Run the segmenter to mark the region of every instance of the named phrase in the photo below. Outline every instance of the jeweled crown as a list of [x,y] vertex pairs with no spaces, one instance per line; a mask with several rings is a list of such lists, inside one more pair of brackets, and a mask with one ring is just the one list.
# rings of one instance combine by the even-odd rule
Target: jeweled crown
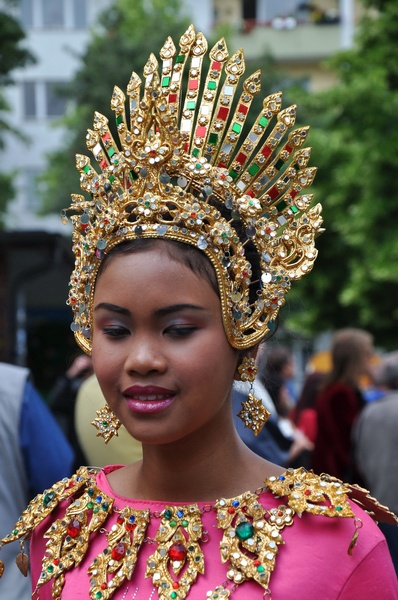
[[[239,50],[229,59],[225,41],[221,39],[209,52],[210,65],[206,73],[202,63],[207,52],[207,40],[190,26],[181,39],[179,53],[169,37],[160,52],[161,74],[155,56],[151,55],[144,69],[144,82],[134,72],[126,89],[129,100],[129,122],[126,112],[126,97],[118,87],[114,88],[110,105],[115,113],[119,141],[115,142],[104,115],[95,113],[93,130],[88,130],[86,142],[97,163],[95,168],[86,156],[76,155],[81,187],[90,196],[72,195],[73,249],[76,257],[75,268],[71,276],[68,302],[74,313],[72,329],[80,346],[87,352],[91,352],[91,322],[95,280],[103,257],[115,246],[126,240],[156,237],[192,244],[204,252],[213,264],[219,284],[224,328],[232,346],[241,349],[249,348],[265,336],[272,327],[292,280],[298,279],[311,270],[317,254],[313,241],[322,223],[320,204],[310,208],[312,196],[303,192],[313,181],[317,169],[307,166],[311,149],[304,147],[309,127],[290,129],[295,125],[296,106],[281,109],[282,93],[272,94],[264,99],[262,109],[251,127],[247,123],[252,100],[260,92],[260,71],[243,80],[242,91],[238,93],[238,85],[245,69],[243,51]],[[183,93],[183,72],[189,66],[187,89]]]

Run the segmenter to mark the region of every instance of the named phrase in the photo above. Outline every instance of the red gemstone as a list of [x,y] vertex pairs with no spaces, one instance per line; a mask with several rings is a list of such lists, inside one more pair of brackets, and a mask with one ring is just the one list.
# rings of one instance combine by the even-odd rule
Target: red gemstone
[[106,587],[108,587],[106,583],[102,583],[101,585],[101,589],[104,590],[108,588]]
[[70,537],[74,538],[78,536],[80,532],[81,528],[81,522],[76,519],[71,521],[67,527],[67,532]]
[[247,157],[243,152],[241,152],[237,155],[236,160],[241,165],[246,161]]
[[177,94],[169,94],[169,103],[173,103],[177,102]]
[[174,588],[172,589],[177,589],[179,588],[179,584],[177,582],[173,582],[172,587]]
[[308,496],[311,495],[311,490],[307,489],[308,490],[305,490],[304,494]]
[[179,543],[174,543],[170,548],[168,552],[170,559],[174,561],[181,561],[185,559],[187,555],[187,550],[184,545]]
[[112,550],[111,555],[114,560],[121,560],[124,556],[126,552],[126,547],[124,543],[118,543]]
[[217,118],[222,120],[224,121],[227,119],[229,112],[230,109],[226,107],[220,107],[217,116]]
[[122,524],[124,521],[123,517],[119,516],[117,518],[117,522],[118,524]]
[[228,507],[228,509],[227,509],[229,514],[233,514],[235,513],[235,509],[232,507]]
[[53,560],[53,564],[57,566],[58,566],[60,562],[61,561],[57,558]]

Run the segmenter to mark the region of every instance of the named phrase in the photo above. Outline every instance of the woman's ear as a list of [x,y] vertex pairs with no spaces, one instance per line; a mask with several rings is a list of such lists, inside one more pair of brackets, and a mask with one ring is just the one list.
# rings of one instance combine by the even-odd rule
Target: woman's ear
[[259,344],[256,344],[256,345],[249,349],[244,351],[239,351],[238,354],[238,358],[237,365],[234,376],[234,380],[239,381],[241,380],[240,373],[239,375],[238,368],[241,364],[244,357],[256,359],[257,353],[259,348]]

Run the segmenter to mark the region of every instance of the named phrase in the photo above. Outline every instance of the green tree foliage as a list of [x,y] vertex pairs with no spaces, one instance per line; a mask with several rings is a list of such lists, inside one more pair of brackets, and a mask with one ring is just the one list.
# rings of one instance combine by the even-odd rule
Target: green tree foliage
[[[5,86],[12,84],[12,73],[15,69],[23,67],[30,63],[34,60],[32,54],[22,45],[25,38],[24,32],[19,24],[10,14],[0,11],[0,150],[4,149],[5,141],[4,137],[6,132],[14,132],[7,119],[7,113],[9,108],[5,99],[4,90]],[[2,216],[6,209],[7,204],[12,198],[14,194],[11,175],[0,172],[0,227],[3,223]]]
[[351,325],[366,328],[374,333],[377,344],[389,347],[397,347],[398,299],[398,191],[396,186],[398,167],[398,48],[396,41],[398,26],[398,0],[375,1],[363,0],[367,7],[380,9],[379,13],[371,12],[361,21],[354,49],[339,53],[330,60],[330,66],[338,75],[339,83],[330,90],[306,98],[301,119],[314,125],[310,135],[310,142],[314,149],[311,162],[319,167],[314,187],[316,199],[324,205],[324,224],[327,230],[318,240],[319,255],[312,275],[297,284],[291,307],[298,305],[302,309],[290,320],[298,327],[312,333]]

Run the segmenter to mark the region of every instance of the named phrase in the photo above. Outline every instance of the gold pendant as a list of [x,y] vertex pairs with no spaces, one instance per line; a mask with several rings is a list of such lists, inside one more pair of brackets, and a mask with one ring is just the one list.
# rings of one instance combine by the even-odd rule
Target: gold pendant
[[180,507],[167,507],[162,513],[162,520],[155,538],[158,544],[156,551],[149,557],[147,562],[146,577],[152,577],[153,584],[158,588],[159,600],[169,600],[173,597],[177,600],[185,600],[191,586],[195,581],[198,575],[204,573],[204,558],[203,553],[198,543],[202,535],[201,513],[197,505],[191,505]]
[[37,589],[53,578],[52,597],[56,599],[60,598],[65,579],[66,571],[78,565],[84,557],[88,549],[90,535],[101,527],[112,510],[113,500],[97,488],[93,482],[85,490],[83,495],[75,500],[67,509],[63,518],[55,521],[43,536],[48,539],[46,552],[42,562],[42,571],[37,584]]
[[150,510],[134,510],[126,506],[120,513],[115,524],[108,535],[108,546],[100,555],[95,558],[88,570],[90,577],[90,598],[95,599],[108,600],[126,579],[131,579],[137,560],[137,555],[143,542],[149,521]]
[[353,517],[354,514],[347,498],[349,491],[349,487],[343,484],[340,480],[325,474],[320,476],[301,468],[295,470],[289,469],[282,475],[278,477],[271,477],[265,481],[266,486],[271,490],[274,495],[282,497],[288,497],[288,504],[300,517],[304,511],[317,515],[324,515],[330,517]]
[[67,499],[82,487],[91,479],[87,468],[83,467],[71,478],[66,478],[58,482],[52,487],[37,496],[32,500],[15,525],[12,533],[1,540],[2,545],[27,536],[35,528],[54,510],[61,500]]
[[284,543],[277,525],[269,523],[269,513],[260,505],[257,495],[249,492],[231,500],[220,499],[216,504],[218,527],[224,531],[220,546],[222,563],[229,562],[230,567],[226,576],[236,584],[240,584],[247,580],[251,579],[257,582],[269,593],[268,586],[271,574],[275,567],[275,561],[279,545]]

